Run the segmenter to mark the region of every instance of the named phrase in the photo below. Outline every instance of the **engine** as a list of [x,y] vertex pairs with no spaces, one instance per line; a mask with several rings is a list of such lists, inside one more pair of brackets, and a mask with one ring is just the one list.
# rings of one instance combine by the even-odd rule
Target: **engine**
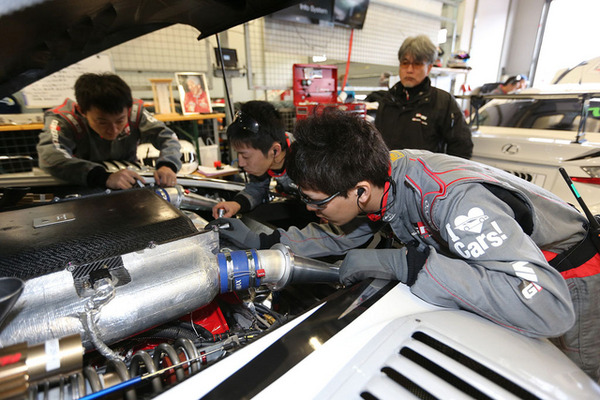
[[207,208],[212,201],[193,196],[186,198],[181,190],[156,194],[149,190],[139,189],[4,213],[0,240],[11,245],[2,250],[0,265],[4,277],[0,341],[0,393],[29,397],[72,398],[118,392],[130,398],[153,395],[233,352],[281,324],[295,312],[280,291],[294,283],[334,283],[338,281],[338,269],[334,265],[295,255],[281,244],[266,250],[219,249],[218,230],[197,228],[184,213],[165,200]]

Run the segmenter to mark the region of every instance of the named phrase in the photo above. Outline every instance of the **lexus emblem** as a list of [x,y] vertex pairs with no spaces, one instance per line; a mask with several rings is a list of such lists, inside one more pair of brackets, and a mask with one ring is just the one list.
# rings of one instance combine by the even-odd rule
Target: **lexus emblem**
[[502,153],[509,154],[513,155],[518,153],[520,149],[518,145],[512,144],[506,144],[501,148]]

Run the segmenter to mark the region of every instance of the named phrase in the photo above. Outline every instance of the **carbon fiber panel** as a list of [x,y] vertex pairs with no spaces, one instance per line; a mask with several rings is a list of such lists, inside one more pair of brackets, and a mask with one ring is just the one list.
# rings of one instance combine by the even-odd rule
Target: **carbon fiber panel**
[[28,279],[63,269],[68,266],[78,265],[117,256],[146,248],[154,243],[158,244],[184,237],[197,232],[191,221],[180,211],[148,189],[133,189],[32,208],[2,213],[0,225],[0,276],[11,276]]

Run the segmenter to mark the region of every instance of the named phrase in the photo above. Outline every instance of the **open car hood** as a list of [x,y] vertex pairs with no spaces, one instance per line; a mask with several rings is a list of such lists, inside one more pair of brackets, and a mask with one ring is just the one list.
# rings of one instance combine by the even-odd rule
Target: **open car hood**
[[178,23],[191,25],[200,31],[199,40],[237,25],[298,3],[298,0],[229,0],[225,1],[203,0],[85,0],[13,0],[8,4],[3,4],[0,9],[0,98],[18,91],[29,84],[74,63],[119,44],[156,30]]

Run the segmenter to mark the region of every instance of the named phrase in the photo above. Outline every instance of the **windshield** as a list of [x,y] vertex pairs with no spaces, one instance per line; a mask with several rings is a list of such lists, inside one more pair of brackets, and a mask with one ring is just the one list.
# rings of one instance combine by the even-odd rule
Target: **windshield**
[[[563,130],[577,132],[580,124],[582,107],[580,99],[547,99],[541,100],[525,99],[523,100],[494,100],[487,104],[479,112],[478,118],[473,118],[472,125],[476,121],[482,126],[492,126],[539,129]],[[590,103],[587,114],[585,132],[600,132],[600,101],[594,99]]]

